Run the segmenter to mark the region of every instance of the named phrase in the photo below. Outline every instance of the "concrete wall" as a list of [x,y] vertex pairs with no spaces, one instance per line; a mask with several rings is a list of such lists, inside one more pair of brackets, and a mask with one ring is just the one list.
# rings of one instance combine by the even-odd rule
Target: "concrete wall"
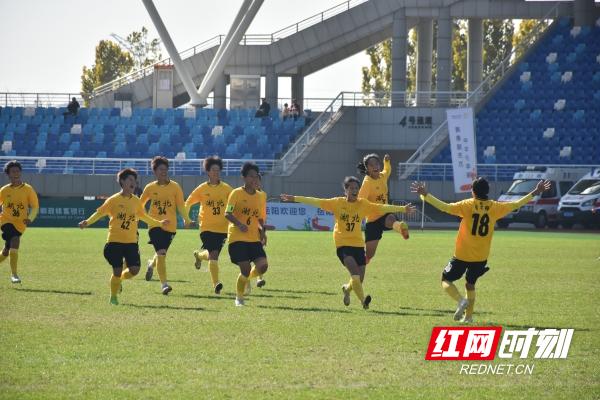
[[356,148],[363,150],[414,150],[433,133],[434,129],[445,121],[445,109],[433,108],[391,108],[357,107],[356,112]]

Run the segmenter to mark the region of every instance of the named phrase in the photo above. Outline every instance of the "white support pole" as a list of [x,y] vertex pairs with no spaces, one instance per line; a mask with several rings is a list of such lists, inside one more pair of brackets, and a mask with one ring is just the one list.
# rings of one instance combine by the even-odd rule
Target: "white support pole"
[[151,18],[153,23],[157,30],[160,38],[164,45],[175,67],[175,69],[179,76],[190,98],[193,105],[200,105],[201,101],[200,97],[197,92],[190,73],[186,68],[171,38],[169,33],[160,16],[152,0],[142,0],[145,7]]
[[[210,73],[207,72],[197,92],[201,100],[206,104],[206,99],[208,95],[213,89],[218,77],[222,74],[226,64],[238,45],[240,41],[256,15],[265,0],[251,0],[251,4],[243,14],[242,18],[230,37],[226,37],[220,47],[224,47],[219,58],[214,57],[209,68]],[[246,4],[245,2],[242,7]]]
[[211,75],[213,72],[215,64],[214,61],[220,59],[226,46],[224,44],[230,39],[241,22],[245,14],[249,8],[252,0],[244,0],[233,22],[226,35],[221,42],[213,59],[206,72],[205,77]]

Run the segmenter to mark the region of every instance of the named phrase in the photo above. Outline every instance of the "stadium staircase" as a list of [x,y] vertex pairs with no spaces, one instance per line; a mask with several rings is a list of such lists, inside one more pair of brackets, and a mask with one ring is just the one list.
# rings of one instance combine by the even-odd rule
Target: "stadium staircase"
[[[478,164],[518,164],[523,163],[553,165],[589,165],[600,164],[600,64],[600,20],[592,27],[575,27],[570,19],[562,18],[554,22],[541,37],[494,85],[478,88],[469,105],[475,107],[476,113],[475,123]],[[447,137],[447,126],[445,122],[407,162],[414,166],[417,162],[451,163],[451,155]],[[401,179],[407,179],[413,172],[414,167],[404,169]],[[420,172],[422,179],[440,179],[439,172],[429,177]],[[445,173],[451,175],[452,171],[448,169]]]

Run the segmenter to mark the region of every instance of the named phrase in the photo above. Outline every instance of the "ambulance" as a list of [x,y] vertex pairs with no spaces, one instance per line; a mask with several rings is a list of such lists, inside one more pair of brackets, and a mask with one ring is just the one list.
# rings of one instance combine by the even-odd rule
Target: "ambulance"
[[558,208],[560,199],[585,173],[589,172],[589,168],[573,167],[557,167],[529,166],[514,174],[513,181],[508,190],[499,197],[498,201],[503,202],[515,201],[534,190],[540,180],[551,180],[551,189],[537,196],[526,205],[508,215],[497,222],[500,228],[507,228],[512,222],[531,223],[538,228],[550,227],[555,228],[559,225]]
[[600,207],[600,168],[595,168],[594,170],[583,177],[561,198],[558,208],[559,218],[559,222],[564,228],[568,229],[577,223],[581,224],[588,228],[594,225],[600,225],[600,215],[597,211],[593,212],[594,209]]

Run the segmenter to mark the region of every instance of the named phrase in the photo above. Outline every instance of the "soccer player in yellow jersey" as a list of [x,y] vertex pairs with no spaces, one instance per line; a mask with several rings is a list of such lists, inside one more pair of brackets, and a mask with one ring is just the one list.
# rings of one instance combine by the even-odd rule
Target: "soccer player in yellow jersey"
[[[358,194],[358,198],[364,198],[373,203],[388,204],[388,186],[387,182],[391,173],[391,166],[390,157],[387,153],[384,157],[383,171],[381,168],[381,160],[377,154],[368,154],[358,166],[359,171],[366,176]],[[405,240],[409,238],[409,233],[407,224],[403,221],[398,221],[396,217],[393,213],[388,213],[384,214],[376,212],[366,216],[365,238],[366,246],[366,260],[367,264],[375,255],[379,241],[382,237],[383,231],[393,230],[401,234]]]
[[[266,224],[266,221],[267,193],[262,189],[262,176],[260,173],[257,180],[256,190],[263,199],[264,208],[263,213],[264,218],[262,224],[265,230],[269,230]],[[257,278],[256,286],[259,288],[265,287],[266,282],[261,274],[258,274],[256,278]],[[252,280],[248,279],[245,291],[245,295],[250,294],[252,287],[251,281]],[[266,242],[262,244],[266,247]]]
[[414,207],[409,204],[405,206],[401,206],[373,203],[363,198],[358,198],[360,182],[356,177],[351,176],[344,179],[343,185],[345,196],[328,199],[324,199],[283,194],[281,196],[282,201],[303,203],[315,206],[334,214],[335,222],[333,236],[339,259],[349,272],[351,277],[350,281],[342,287],[344,305],[348,306],[350,302],[350,292],[354,291],[364,309],[368,309],[372,299],[370,295],[364,295],[362,284],[364,280],[366,269],[365,242],[361,234],[361,224],[365,216],[377,213],[408,213],[413,211]]
[[[477,279],[489,270],[487,264],[495,223],[506,215],[531,201],[533,197],[550,189],[551,185],[549,181],[540,181],[532,192],[515,202],[499,202],[488,199],[489,185],[485,178],[479,177],[472,182],[472,198],[449,204],[439,200],[428,192],[424,183],[414,182],[411,186],[411,191],[417,193],[428,203],[442,211],[462,218],[459,227],[454,255],[442,272],[442,287],[457,303],[457,308],[454,315],[454,320],[471,324],[475,301],[475,286]],[[453,282],[461,278],[466,271],[466,299],[462,297]]]
[[157,180],[146,185],[141,196],[141,203],[144,208],[149,200],[150,202],[150,208],[148,214],[153,218],[158,220],[167,219],[174,222],[165,228],[155,227],[148,230],[150,239],[149,244],[152,244],[155,250],[155,254],[153,258],[148,261],[147,270],[145,277],[146,281],[150,281],[153,275],[154,267],[156,267],[161,284],[161,290],[162,294],[167,295],[172,289],[167,280],[166,265],[166,260],[167,252],[173,239],[176,234],[177,224],[177,211],[182,215],[185,226],[189,226],[190,223],[187,211],[184,205],[184,196],[181,188],[176,182],[169,179],[168,171],[169,169],[169,162],[167,158],[161,156],[153,157],[151,165]]
[[39,204],[37,195],[34,190],[29,184],[23,183],[21,179],[22,167],[20,163],[14,160],[5,164],[4,171],[11,182],[0,189],[0,203],[2,207],[2,211],[0,214],[0,222],[2,234],[2,239],[6,242],[0,256],[0,263],[9,257],[12,283],[22,283],[17,273],[18,253],[21,236],[29,225],[33,222],[37,215],[39,210]]
[[202,261],[208,261],[212,284],[215,294],[220,294],[223,286],[219,279],[219,272],[218,259],[227,236],[228,222],[225,218],[225,209],[228,198],[232,190],[231,186],[221,180],[220,176],[223,166],[221,158],[214,156],[205,159],[203,165],[208,177],[208,181],[201,184],[190,194],[185,203],[187,211],[196,203],[200,203],[199,220],[200,237],[203,251],[194,250],[195,268],[200,269]]
[[111,292],[110,303],[114,305],[118,305],[117,293],[121,288],[122,281],[134,277],[140,270],[140,256],[138,242],[138,219],[146,222],[150,228],[158,226],[167,227],[171,222],[166,219],[159,221],[152,218],[145,211],[139,198],[133,194],[136,186],[137,174],[135,170],[128,168],[120,171],[117,176],[122,190],[107,199],[97,210],[94,214],[78,224],[81,229],[85,228],[107,215],[109,216],[108,238],[104,250],[104,257],[112,267],[113,271],[110,281],[110,288]]
[[[264,222],[266,218],[265,212],[266,208],[264,202],[266,198],[256,190],[260,172],[257,165],[250,162],[245,162],[241,169],[244,185],[233,190],[229,196],[226,211],[226,218],[230,222],[228,230],[229,252],[231,262],[238,265],[240,270],[236,286],[236,295],[235,306],[244,306],[244,293],[248,279],[264,275],[268,268],[268,261],[263,247],[267,242],[266,231],[264,227]],[[253,262],[255,267],[250,267]]]

